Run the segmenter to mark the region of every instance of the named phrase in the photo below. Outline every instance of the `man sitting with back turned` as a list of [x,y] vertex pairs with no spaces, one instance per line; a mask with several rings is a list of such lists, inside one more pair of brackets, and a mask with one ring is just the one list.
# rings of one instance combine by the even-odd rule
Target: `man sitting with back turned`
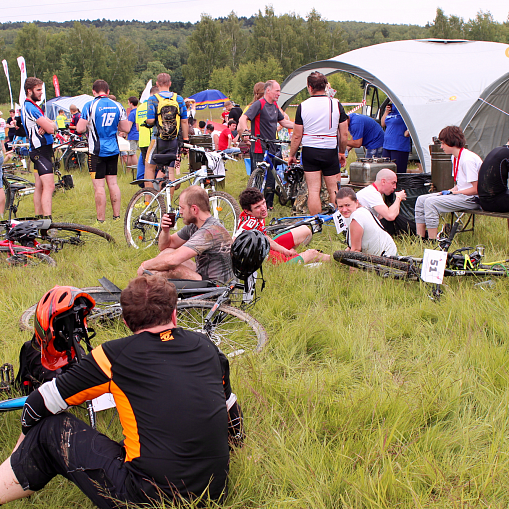
[[[313,234],[307,225],[301,225],[301,226],[291,229],[278,235],[273,239],[269,237],[270,249],[269,259],[274,263],[307,263],[323,261],[330,261],[330,256],[322,253],[314,249],[309,249],[299,254],[295,249],[300,245],[306,246],[311,240]],[[258,230],[266,235],[265,223],[265,219],[268,215],[267,205],[265,199],[260,191],[256,188],[247,188],[239,195],[239,202],[243,210],[240,216],[239,224],[235,236],[236,238],[243,230]]]
[[400,202],[406,200],[406,192],[402,190],[395,193],[395,198],[394,202],[391,206],[387,206],[384,202],[382,195],[391,195],[395,190],[397,186],[397,175],[392,170],[385,168],[378,172],[374,183],[357,192],[357,198],[361,206],[368,208],[374,214],[379,218],[381,223],[387,232],[392,236],[400,234],[412,233],[415,234],[415,224],[400,213]]
[[[165,505],[173,501],[192,500],[203,495],[204,499],[220,500],[226,495],[229,458],[228,436],[235,445],[242,441],[242,414],[230,386],[228,360],[205,335],[177,327],[177,293],[173,284],[158,276],[141,276],[132,280],[121,295],[123,317],[133,335],[102,344],[67,372],[44,384],[28,397],[22,416],[22,432],[15,451],[0,467],[0,504],[28,496],[41,489],[55,476],[62,475],[77,485],[98,507],[106,509],[123,507]],[[111,393],[114,397],[125,437],[124,444],[117,443],[64,410],[106,393]],[[43,349],[47,359],[50,350]]]
[[[169,215],[164,213],[162,220],[162,227],[159,239],[160,254],[154,258],[143,262],[138,269],[138,275],[142,275],[144,270],[163,275],[171,279],[211,280],[215,282],[226,283],[233,277],[230,258],[230,248],[232,240],[228,232],[218,220],[211,216],[210,211],[209,198],[207,192],[199,186],[191,186],[183,191],[179,198],[179,213],[186,226],[175,234],[170,234],[170,229],[173,225]],[[194,256],[196,262],[191,261]]]

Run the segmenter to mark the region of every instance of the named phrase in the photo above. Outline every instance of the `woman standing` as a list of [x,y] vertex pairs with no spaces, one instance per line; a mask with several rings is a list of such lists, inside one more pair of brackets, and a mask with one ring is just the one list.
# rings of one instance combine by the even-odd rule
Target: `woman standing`
[[[322,209],[320,197],[321,181],[323,175],[330,199],[334,199],[341,177],[341,167],[346,164],[345,152],[348,134],[347,116],[342,106],[338,100],[330,97],[326,94],[327,78],[322,73],[314,72],[307,77],[307,88],[311,97],[299,105],[296,112],[295,122],[288,161],[288,165],[298,163],[296,155],[302,140],[302,159],[308,191],[308,206],[310,214],[314,215],[320,213]],[[339,138],[339,156],[338,153],[338,136]]]
[[383,157],[389,158],[395,161],[397,166],[397,173],[406,173],[409,153],[411,149],[411,144],[408,129],[401,115],[394,104],[389,103],[381,120],[381,125],[386,128],[384,137],[383,150]]

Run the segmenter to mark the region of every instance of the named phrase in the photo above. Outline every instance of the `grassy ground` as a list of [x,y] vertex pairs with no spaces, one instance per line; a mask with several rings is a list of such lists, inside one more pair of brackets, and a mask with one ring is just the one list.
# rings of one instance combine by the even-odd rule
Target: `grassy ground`
[[[366,273],[350,274],[346,267],[333,263],[313,268],[292,265],[275,267],[267,265],[263,271],[268,283],[252,314],[265,325],[271,339],[261,354],[236,358],[232,364],[233,385],[244,410],[248,437],[244,448],[232,456],[227,508],[424,508],[509,507],[509,496],[506,486],[509,473],[509,354],[508,349],[509,327],[505,314],[508,307],[509,282],[502,280],[486,291],[473,286],[475,281],[460,279],[449,282],[441,302],[431,302],[426,284],[388,280]],[[0,361],[16,363],[20,345],[31,337],[17,329],[17,317],[55,284],[94,286],[103,275],[122,287],[133,277],[140,262],[156,253],[128,249],[123,236],[123,225],[109,221],[104,228],[115,236],[117,245],[97,248],[67,249],[55,255],[58,268],[8,268],[0,264]],[[92,224],[95,219],[93,195],[88,175],[75,175],[76,189],[54,196],[54,219]],[[475,233],[459,235],[454,246],[484,244],[488,259],[506,258],[508,235],[505,221],[479,218]],[[44,490],[26,500],[13,503],[11,507],[92,507],[88,500],[66,480],[56,479]],[[7,457],[19,434],[19,413],[1,414],[0,456]],[[235,163],[228,172],[226,190],[237,197],[247,180],[242,163]],[[329,226],[310,244],[328,253],[343,246]],[[129,185],[130,175],[120,175],[123,211],[136,188]],[[398,242],[400,253],[419,254],[424,248],[418,241]],[[30,198],[24,198],[19,216],[34,212]],[[100,331],[100,341],[122,333]],[[289,208],[276,207],[276,215],[289,215]],[[112,436],[119,437],[118,425],[113,427]]]

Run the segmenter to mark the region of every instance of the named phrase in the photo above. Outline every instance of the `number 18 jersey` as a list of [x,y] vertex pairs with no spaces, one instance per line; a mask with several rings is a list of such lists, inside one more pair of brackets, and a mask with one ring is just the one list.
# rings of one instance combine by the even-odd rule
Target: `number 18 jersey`
[[108,98],[107,96],[99,96],[85,105],[82,112],[81,118],[88,120],[89,153],[102,157],[107,157],[119,154],[119,150],[117,138],[118,124],[121,120],[126,120],[127,116],[125,110],[121,104]]

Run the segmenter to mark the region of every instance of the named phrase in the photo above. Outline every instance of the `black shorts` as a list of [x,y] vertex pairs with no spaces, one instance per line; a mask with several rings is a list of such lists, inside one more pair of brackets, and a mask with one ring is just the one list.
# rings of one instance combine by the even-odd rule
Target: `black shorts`
[[93,179],[103,179],[107,176],[117,175],[118,167],[118,154],[113,156],[103,157],[98,156],[93,154],[88,154],[88,161],[89,171]]
[[59,474],[76,484],[98,507],[107,509],[117,507],[109,497],[121,500],[129,500],[126,488],[130,473],[124,464],[124,449],[116,442],[101,434],[71,414],[65,412],[44,419],[30,430],[21,444],[11,457],[11,466],[17,479],[24,490],[36,491],[41,489],[54,477]]
[[34,164],[34,171],[37,171],[38,175],[41,176],[53,173],[53,147],[50,145],[44,145],[32,151],[31,151],[29,155],[31,160]]
[[[147,152],[145,162],[151,164],[156,165],[152,158],[156,154],[172,154],[177,155],[179,146],[178,139],[170,140],[163,140],[156,138],[152,144],[152,141]],[[174,167],[176,161],[172,161],[169,165],[170,167]]]
[[324,176],[333,176],[339,174],[341,171],[338,154],[338,148],[328,149],[308,147],[303,147],[302,152],[302,159],[303,167],[305,172],[312,172],[321,171]]

